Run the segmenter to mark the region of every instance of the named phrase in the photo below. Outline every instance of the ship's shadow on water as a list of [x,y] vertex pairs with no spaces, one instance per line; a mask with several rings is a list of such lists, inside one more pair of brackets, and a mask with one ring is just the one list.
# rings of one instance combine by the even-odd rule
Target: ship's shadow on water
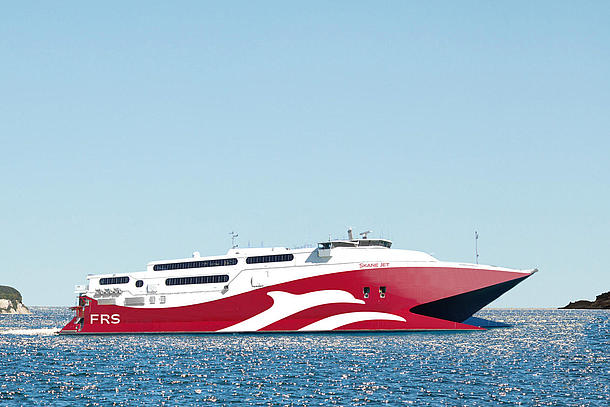
[[32,307],[33,315],[0,315],[0,405],[123,405],[146,404],[189,405],[213,401],[219,404],[346,405],[410,404],[419,405],[607,405],[610,397],[610,312],[591,310],[483,310],[476,316],[508,323],[511,327],[478,331],[297,333],[65,336],[54,333],[73,315],[68,308]]

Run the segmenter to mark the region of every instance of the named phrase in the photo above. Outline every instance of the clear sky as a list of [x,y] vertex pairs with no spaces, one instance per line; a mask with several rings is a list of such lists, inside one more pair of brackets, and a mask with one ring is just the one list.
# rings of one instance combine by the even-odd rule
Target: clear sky
[[88,273],[139,271],[151,260],[187,257],[195,250],[208,255],[225,253],[230,245],[230,230],[239,232],[239,245],[292,247],[345,235],[348,226],[393,239],[394,247],[423,250],[443,260],[474,261],[474,230],[479,230],[480,263],[519,268],[538,267],[541,271],[491,305],[497,307],[557,307],[610,289],[610,2],[536,1],[482,2],[145,2],[91,4],[60,2],[4,2],[0,7],[0,283],[20,289],[27,305],[73,305],[75,284],[83,284]]

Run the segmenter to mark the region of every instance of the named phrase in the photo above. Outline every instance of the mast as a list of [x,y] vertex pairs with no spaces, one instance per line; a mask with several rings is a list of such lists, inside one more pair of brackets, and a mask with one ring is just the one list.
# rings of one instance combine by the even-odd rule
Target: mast
[[477,265],[478,263],[479,254],[478,251],[478,240],[479,236],[478,231],[475,230],[475,261]]
[[235,244],[235,240],[238,236],[238,234],[233,231],[232,230],[229,234],[231,235],[231,239],[232,249],[234,249],[238,247],[239,246]]

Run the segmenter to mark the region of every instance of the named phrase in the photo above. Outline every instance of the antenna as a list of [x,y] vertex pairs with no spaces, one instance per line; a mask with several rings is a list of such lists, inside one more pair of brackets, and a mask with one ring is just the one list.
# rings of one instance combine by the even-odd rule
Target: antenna
[[232,245],[232,249],[234,249],[238,247],[238,245],[235,245],[235,240],[239,235],[233,231],[229,233],[231,236]]
[[371,230],[367,230],[369,231],[361,232],[360,235],[361,235],[363,239],[368,239],[368,234],[372,233],[372,231]]
[[478,251],[478,240],[479,236],[478,231],[475,230],[475,261],[477,265],[478,263],[479,254]]
[[353,239],[353,234],[352,229],[350,226],[348,229],[348,240],[352,241]]

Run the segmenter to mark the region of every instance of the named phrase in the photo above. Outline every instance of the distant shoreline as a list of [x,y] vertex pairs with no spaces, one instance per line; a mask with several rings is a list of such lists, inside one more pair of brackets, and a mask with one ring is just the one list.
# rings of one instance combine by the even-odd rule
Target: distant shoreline
[[0,285],[0,314],[31,314],[30,310],[22,303],[22,297],[20,292],[14,288],[9,286]]
[[572,302],[565,306],[559,309],[610,309],[610,290],[597,296],[595,300],[596,301],[580,300]]

